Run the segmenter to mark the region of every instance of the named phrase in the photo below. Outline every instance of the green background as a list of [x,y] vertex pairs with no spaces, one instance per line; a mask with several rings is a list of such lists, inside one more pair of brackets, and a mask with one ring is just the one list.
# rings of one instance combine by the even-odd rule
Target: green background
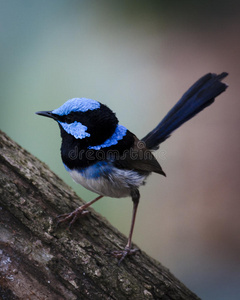
[[[133,240],[145,251],[165,265],[182,281],[203,299],[229,300],[238,298],[240,294],[240,264],[239,175],[240,147],[239,137],[240,27],[239,1],[74,1],[70,0],[32,1],[6,1],[0,0],[0,128],[21,145],[46,163],[87,202],[96,196],[73,182],[63,167],[60,156],[60,141],[59,128],[53,121],[39,117],[33,113],[40,110],[51,110],[60,106],[67,100],[74,97],[87,97],[103,102],[116,112],[120,122],[140,138],[154,127],[194,81],[206,73],[227,71],[231,74],[226,80],[230,87],[212,106],[178,130],[173,136],[162,145],[156,156],[167,175],[167,179],[155,174],[150,177],[146,186],[141,188],[141,198]],[[123,233],[128,234],[131,216],[132,204],[130,198],[118,199],[104,198],[94,205],[95,209],[103,215]]]

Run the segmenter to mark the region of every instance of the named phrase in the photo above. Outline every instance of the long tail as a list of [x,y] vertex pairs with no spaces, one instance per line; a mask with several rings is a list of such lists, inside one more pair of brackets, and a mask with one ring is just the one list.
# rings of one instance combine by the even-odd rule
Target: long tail
[[224,72],[219,75],[209,73],[202,77],[194,84],[188,89],[182,97],[168,113],[158,125],[141,140],[145,142],[148,149],[157,149],[160,144],[164,141],[170,136],[172,132],[205,108],[213,103],[216,97],[226,90],[227,86],[226,84],[221,82],[222,79],[226,77],[229,73]]

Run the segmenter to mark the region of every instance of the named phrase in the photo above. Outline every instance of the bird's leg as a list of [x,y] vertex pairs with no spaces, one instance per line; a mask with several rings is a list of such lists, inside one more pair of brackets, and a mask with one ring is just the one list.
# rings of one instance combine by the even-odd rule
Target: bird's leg
[[79,217],[84,215],[88,213],[88,211],[84,209],[86,209],[87,208],[97,201],[103,197],[102,195],[99,196],[94,199],[95,200],[90,201],[74,210],[73,212],[69,213],[62,214],[58,216],[57,215],[58,220],[58,224],[61,223],[68,221],[70,221],[69,224],[69,228],[72,226]]
[[134,254],[138,251],[140,250],[135,248],[134,249],[130,248],[132,247],[132,238],[135,222],[140,195],[138,190],[134,190],[131,194],[133,203],[133,212],[132,217],[130,230],[128,238],[127,244],[123,250],[116,250],[111,252],[111,254],[117,258],[119,259],[118,264],[120,264],[126,256]]

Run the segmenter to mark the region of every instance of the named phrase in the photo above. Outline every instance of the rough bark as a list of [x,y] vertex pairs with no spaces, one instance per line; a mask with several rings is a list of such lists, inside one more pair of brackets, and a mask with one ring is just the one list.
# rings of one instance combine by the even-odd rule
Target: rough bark
[[62,213],[69,212],[82,204],[82,200],[58,177],[44,164],[18,145],[3,133],[0,132],[0,285],[0,299],[51,299],[55,300],[68,299],[95,299],[138,299],[199,299],[178,280],[162,265],[142,252],[126,259],[118,267],[116,258],[106,255],[107,250],[123,248],[127,238],[114,228],[103,218],[91,209],[91,213],[85,216],[74,224],[71,232],[67,230],[65,226],[56,227],[56,216]]

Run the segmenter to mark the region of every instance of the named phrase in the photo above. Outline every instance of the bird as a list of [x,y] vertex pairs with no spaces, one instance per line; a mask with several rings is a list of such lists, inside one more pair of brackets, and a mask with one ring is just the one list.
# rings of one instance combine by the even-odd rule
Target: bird
[[135,134],[130,131],[124,126],[120,125],[115,113],[106,105],[96,100],[85,98],[72,98],[56,109],[49,111],[39,111],[35,114],[56,120],[59,126],[62,140],[61,147],[61,157],[65,168],[75,182],[98,195],[95,199],[84,204],[73,211],[58,216],[58,223],[68,222],[70,227],[79,217],[88,213],[87,208],[104,196],[116,198],[131,197],[133,205],[131,224],[126,246],[120,250],[114,250],[110,252],[121,263],[125,257],[136,253],[138,249],[132,247],[132,237],[140,196],[139,187],[145,184],[146,180],[151,173],[156,173],[165,176],[166,175],[153,153],[175,130],[214,102],[215,98],[225,91],[228,85],[221,81],[229,74],[224,71],[220,74],[208,73],[196,81],[183,95],[157,126],[141,139],[137,138]]

